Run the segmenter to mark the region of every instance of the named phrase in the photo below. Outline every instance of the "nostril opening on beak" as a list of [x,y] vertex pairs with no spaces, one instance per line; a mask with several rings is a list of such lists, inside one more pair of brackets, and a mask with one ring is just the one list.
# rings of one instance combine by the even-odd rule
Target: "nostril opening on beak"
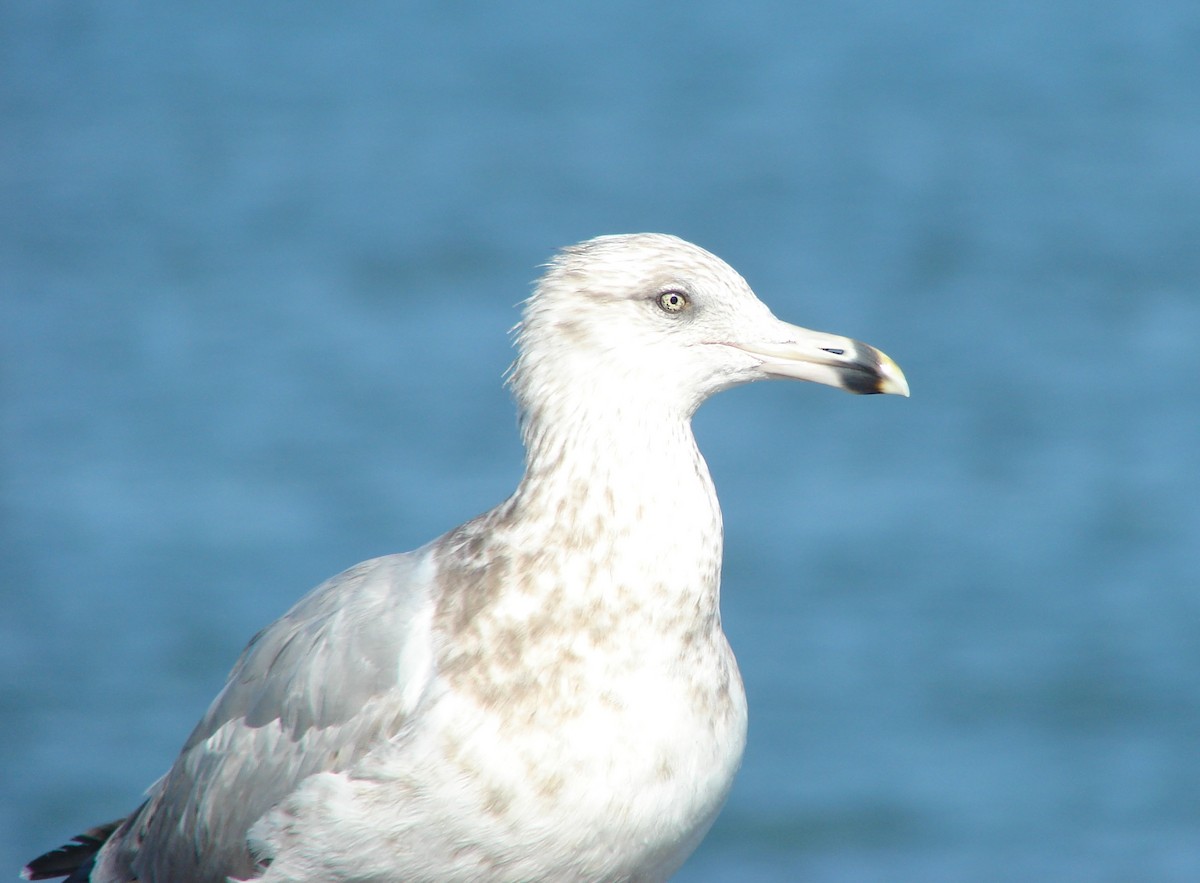
[[845,350],[840,348],[835,348],[821,347],[822,351],[832,354],[832,355],[841,356],[845,354]]

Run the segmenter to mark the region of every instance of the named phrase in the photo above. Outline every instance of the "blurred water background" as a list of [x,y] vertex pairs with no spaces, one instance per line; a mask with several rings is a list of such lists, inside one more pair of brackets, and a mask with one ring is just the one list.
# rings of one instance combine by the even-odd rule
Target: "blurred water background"
[[825,388],[768,383],[718,396],[696,421],[727,515],[724,615],[751,697],[751,732],[744,768],[723,814],[681,881],[1179,881],[1200,879],[1200,16],[1196,3],[723,2],[154,4],[9,0],[0,7],[0,356],[2,363],[0,862],[6,873],[91,824],[124,814],[169,763],[249,636],[320,580],[364,558],[414,547],[506,497],[521,474],[521,451],[503,377],[516,305],[553,248],[601,233],[662,229],[696,241],[732,262],[780,317],[882,346],[907,370],[912,399],[853,398]]

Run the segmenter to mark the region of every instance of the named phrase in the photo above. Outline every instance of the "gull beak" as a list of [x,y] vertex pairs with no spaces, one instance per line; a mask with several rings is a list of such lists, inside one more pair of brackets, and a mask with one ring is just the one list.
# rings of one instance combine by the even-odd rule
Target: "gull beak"
[[771,340],[728,344],[761,360],[760,369],[765,377],[804,380],[841,388],[855,394],[894,394],[909,397],[909,388],[906,378],[897,364],[880,350],[853,339],[814,331],[781,322],[772,329]]

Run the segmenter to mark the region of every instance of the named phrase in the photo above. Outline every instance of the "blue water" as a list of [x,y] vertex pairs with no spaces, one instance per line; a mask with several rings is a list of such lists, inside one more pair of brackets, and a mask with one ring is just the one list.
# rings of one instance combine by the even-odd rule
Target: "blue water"
[[248,637],[319,580],[365,557],[412,548],[505,497],[521,474],[512,406],[501,386],[515,304],[554,248],[598,233],[662,229],[699,242],[732,262],[780,317],[878,344],[907,370],[912,399],[852,398],[828,389],[776,383],[728,392],[703,408],[696,427],[721,493],[728,527],[723,612],[751,697],[751,733],[744,768],[723,814],[681,881],[1200,880],[1200,376],[1200,9],[1194,2],[910,3],[256,3],[150,4],[9,0],[0,7],[0,373],[3,399],[0,866],[9,869],[91,824],[124,814],[168,764]]

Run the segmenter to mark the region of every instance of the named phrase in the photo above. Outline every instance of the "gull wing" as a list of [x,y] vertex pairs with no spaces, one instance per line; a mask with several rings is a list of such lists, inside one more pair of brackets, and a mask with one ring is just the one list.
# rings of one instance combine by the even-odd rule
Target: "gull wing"
[[151,788],[146,802],[114,834],[98,857],[91,879],[157,881],[178,880],[223,882],[228,877],[251,877],[257,869],[245,842],[248,828],[309,775],[348,768],[374,746],[399,734],[429,685],[432,668],[433,557],[430,545],[414,552],[369,560],[325,582],[252,639],[233,669],[226,684],[188,740],[171,770]]

